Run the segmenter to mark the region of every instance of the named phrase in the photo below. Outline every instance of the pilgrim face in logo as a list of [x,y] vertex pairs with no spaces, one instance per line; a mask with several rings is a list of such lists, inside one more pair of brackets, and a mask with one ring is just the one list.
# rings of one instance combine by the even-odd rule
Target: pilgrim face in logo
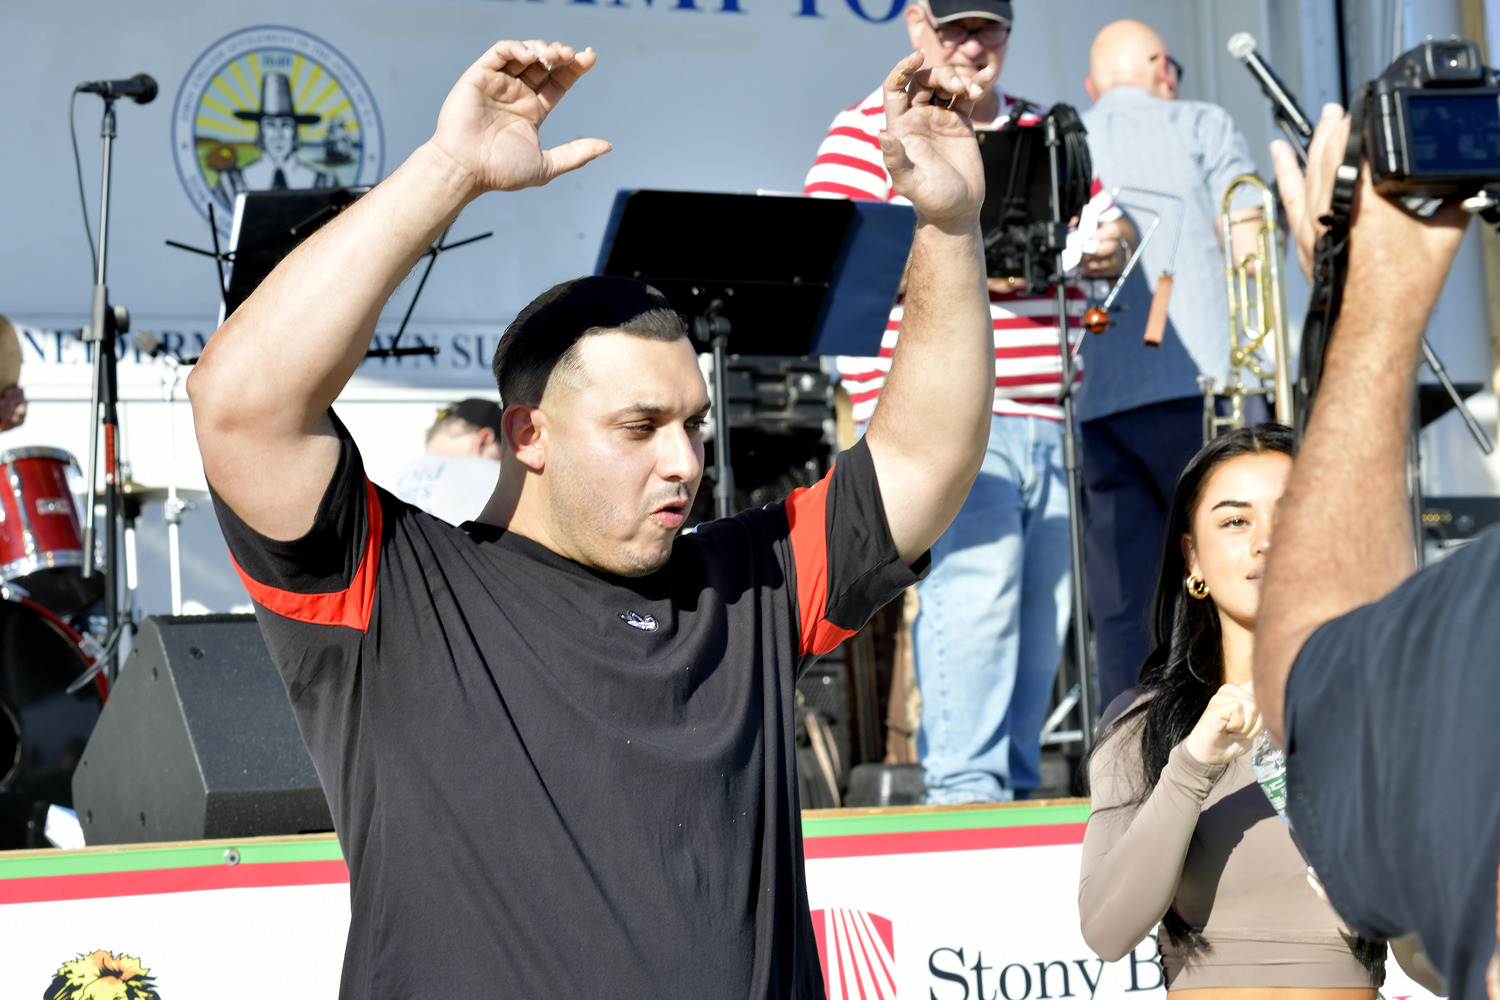
[[238,191],[299,188],[329,188],[339,186],[334,174],[320,170],[302,161],[297,155],[301,145],[298,128],[317,124],[323,117],[318,114],[298,113],[293,98],[290,78],[280,72],[267,72],[262,79],[260,107],[254,110],[235,110],[234,117],[257,124],[256,145],[262,155],[244,167],[230,167],[220,172],[220,186],[226,201],[231,201]]

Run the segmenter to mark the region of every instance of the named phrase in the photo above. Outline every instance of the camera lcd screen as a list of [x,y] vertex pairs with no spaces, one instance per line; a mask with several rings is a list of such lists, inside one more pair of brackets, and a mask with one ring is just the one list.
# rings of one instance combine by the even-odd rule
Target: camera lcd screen
[[1500,103],[1494,95],[1474,94],[1411,93],[1406,95],[1407,125],[1409,137],[1410,169],[1412,176],[1491,174],[1500,178]]

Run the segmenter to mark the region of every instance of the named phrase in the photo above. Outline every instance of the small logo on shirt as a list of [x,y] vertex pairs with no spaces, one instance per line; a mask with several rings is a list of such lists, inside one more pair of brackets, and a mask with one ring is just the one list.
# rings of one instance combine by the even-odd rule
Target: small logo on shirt
[[649,632],[657,630],[657,623],[653,616],[648,615],[643,617],[633,611],[617,615],[620,619],[636,629]]

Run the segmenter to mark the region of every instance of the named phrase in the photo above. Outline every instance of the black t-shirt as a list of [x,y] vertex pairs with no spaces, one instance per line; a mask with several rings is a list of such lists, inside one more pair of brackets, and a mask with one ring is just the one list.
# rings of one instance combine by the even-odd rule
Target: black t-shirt
[[1451,997],[1483,997],[1485,969],[1496,947],[1497,872],[1500,868],[1500,578],[1500,532],[1491,532],[1408,580],[1386,598],[1325,624],[1303,646],[1288,682],[1286,695],[1289,813],[1297,837],[1339,913],[1364,935],[1384,938],[1418,931],[1430,957],[1447,976]]
[[868,449],[857,445],[817,487],[679,537],[666,569],[635,580],[589,570],[518,534],[473,524],[457,529],[369,484],[354,442],[339,424],[342,455],[309,534],[294,542],[275,542],[251,530],[220,500],[218,514],[329,801],[351,878],[351,920],[340,995],[344,998],[477,997],[541,998],[822,997],[823,988],[805,892],[793,738],[795,677],[806,654],[829,650],[916,578],[890,539]]

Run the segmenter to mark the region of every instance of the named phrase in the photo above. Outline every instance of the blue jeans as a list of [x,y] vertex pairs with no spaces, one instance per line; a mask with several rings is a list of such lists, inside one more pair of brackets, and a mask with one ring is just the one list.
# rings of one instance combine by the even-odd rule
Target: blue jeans
[[1063,463],[1063,424],[1039,418],[995,416],[981,473],[954,522],[932,548],[932,572],[919,586],[920,608],[914,631],[915,669],[923,701],[917,749],[924,769],[928,805],[1008,800],[1039,785],[1040,732],[1055,681],[1070,609],[1068,498]]

